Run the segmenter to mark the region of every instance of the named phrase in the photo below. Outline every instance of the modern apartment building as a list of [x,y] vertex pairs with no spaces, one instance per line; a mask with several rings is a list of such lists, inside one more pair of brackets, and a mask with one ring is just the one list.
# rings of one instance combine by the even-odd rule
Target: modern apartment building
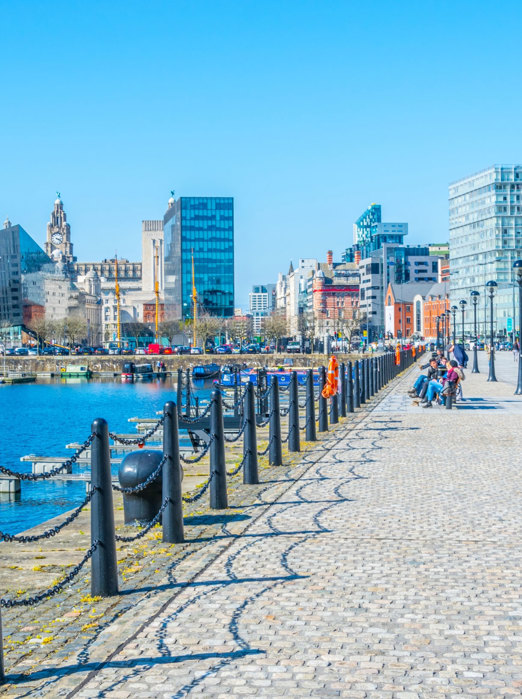
[[167,318],[192,318],[193,312],[192,259],[194,264],[194,273],[199,312],[230,318],[234,313],[234,203],[232,197],[171,197],[163,221],[165,258],[165,309]]
[[253,329],[255,333],[258,333],[262,327],[263,319],[271,313],[275,305],[275,284],[269,284],[265,285],[259,285],[253,286],[249,296],[249,308],[253,321]]
[[[460,300],[465,300],[470,308],[470,291],[475,290],[481,294],[478,309],[479,332],[489,334],[489,303],[487,299],[485,285],[489,280],[497,281],[498,287],[494,302],[494,330],[499,336],[509,334],[516,323],[517,313],[515,288],[512,268],[514,260],[522,258],[522,165],[494,165],[482,171],[453,183],[449,187],[450,262],[451,276],[450,296],[452,305],[458,305]],[[466,317],[466,332],[473,333],[472,312],[467,312]]]

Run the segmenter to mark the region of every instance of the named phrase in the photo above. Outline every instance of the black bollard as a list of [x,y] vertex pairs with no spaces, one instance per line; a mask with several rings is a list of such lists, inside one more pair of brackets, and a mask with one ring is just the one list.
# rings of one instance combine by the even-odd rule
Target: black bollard
[[163,542],[170,543],[180,543],[184,541],[183,513],[182,504],[182,472],[179,454],[179,444],[178,421],[176,410],[173,402],[169,401],[164,406],[163,445],[163,452],[166,460],[162,468],[162,491],[163,503],[167,497],[169,501],[162,515]]
[[244,435],[244,455],[245,459],[243,473],[243,482],[246,484],[259,484],[258,469],[257,448],[256,425],[255,397],[253,384],[249,382],[246,387],[245,396],[243,400],[244,407],[243,412],[246,423]]
[[319,420],[318,431],[323,432],[328,431],[327,399],[323,397],[322,392],[324,387],[326,383],[326,370],[324,366],[319,368],[320,376],[319,387],[320,385],[319,402]]
[[367,400],[369,400],[371,396],[371,361],[370,357],[365,359],[366,367],[366,396]]
[[346,368],[344,363],[341,363],[340,367],[339,376],[339,390],[340,413],[341,417],[346,417],[347,413],[346,388]]
[[226,476],[226,467],[223,413],[221,393],[217,390],[213,390],[211,400],[210,423],[210,437],[212,441],[210,448],[210,509],[223,509],[228,508]]
[[313,369],[309,369],[307,373],[306,388],[306,441],[316,441],[317,439],[316,433],[315,410],[314,381]]
[[239,414],[239,392],[238,383],[237,378],[238,380],[237,371],[237,367],[234,367],[234,375],[233,373],[234,379],[234,415],[236,418]]
[[278,466],[282,465],[281,419],[280,415],[279,386],[278,380],[276,376],[272,376],[271,382],[270,403],[269,438],[269,464]]
[[267,415],[269,410],[268,398],[267,394],[268,382],[267,372],[266,368],[260,369],[261,385],[260,389],[261,391],[260,409],[261,415]]
[[98,540],[98,545],[92,556],[91,563],[91,595],[104,597],[118,594],[118,585],[116,551],[113,500],[108,428],[107,422],[101,418],[97,418],[92,424],[92,431],[94,437],[91,447],[91,487],[95,490],[91,502],[91,544]]
[[292,370],[289,388],[289,414],[288,427],[289,431],[288,448],[290,452],[300,452],[299,407],[298,402],[299,398],[298,393],[298,381],[296,372]]
[[183,400],[182,396],[183,390],[183,372],[180,367],[177,372],[177,382],[176,401],[178,418],[182,416],[182,408]]
[[186,408],[185,413],[188,418],[192,417],[191,416],[191,379],[190,370],[191,369],[187,368],[186,373]]
[[353,382],[353,404],[354,408],[360,408],[360,395],[359,372],[359,362],[357,359],[354,363]]
[[374,357],[373,356],[370,360],[370,365],[371,373],[370,371],[371,381],[371,395],[373,396],[376,394],[377,390],[376,379],[377,381],[376,370],[376,362]]
[[338,408],[339,404],[338,399],[338,393],[330,398],[330,424],[338,424],[339,420],[339,412]]
[[359,381],[360,385],[360,403],[361,405],[365,404],[366,400],[366,376],[365,378],[366,365],[364,359],[359,360],[360,377]]
[[445,396],[445,408],[449,410],[453,409],[452,408],[453,398],[453,394],[454,393],[450,392]]
[[354,403],[353,380],[353,373],[352,362],[348,361],[346,365],[346,373],[345,371],[346,379],[345,383],[346,397],[346,410],[347,414],[354,412]]
[[2,628],[1,607],[0,610],[0,685],[4,683],[5,679],[4,663],[3,654],[3,641]]

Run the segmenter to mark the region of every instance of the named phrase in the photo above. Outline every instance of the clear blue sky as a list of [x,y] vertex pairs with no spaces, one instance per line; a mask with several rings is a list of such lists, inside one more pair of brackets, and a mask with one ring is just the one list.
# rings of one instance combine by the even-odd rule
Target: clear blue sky
[[352,223],[371,201],[381,203],[385,220],[410,222],[409,243],[447,240],[447,183],[497,162],[521,162],[521,4],[518,0],[454,2],[315,0],[210,0],[50,2],[0,0],[2,105],[0,111],[0,217],[20,223],[41,244],[56,191],[60,189],[72,228],[75,252],[80,260],[100,259],[115,254],[139,260],[141,219],[162,217],[171,188],[179,195],[234,195],[236,210],[236,304],[245,304],[251,284],[275,281],[278,271],[286,271],[291,258],[323,256],[331,246],[337,259],[352,239]]

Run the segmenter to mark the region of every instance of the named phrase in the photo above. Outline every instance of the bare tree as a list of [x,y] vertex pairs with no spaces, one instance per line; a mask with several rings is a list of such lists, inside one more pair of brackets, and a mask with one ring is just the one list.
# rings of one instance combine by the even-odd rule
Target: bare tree
[[265,318],[263,326],[265,337],[270,340],[275,342],[277,353],[279,350],[279,344],[281,339],[287,335],[287,321],[286,316],[278,313],[273,313],[272,315]]
[[339,325],[340,329],[348,343],[348,346],[351,350],[351,345],[354,334],[360,334],[361,327],[366,321],[367,315],[357,307],[345,309],[344,316],[343,318],[339,319]]
[[225,325],[229,336],[232,341],[239,341],[240,346],[244,344],[246,340],[251,339],[253,332],[253,319],[249,315],[244,317],[233,317],[226,320]]
[[159,332],[161,336],[165,337],[169,340],[169,344],[173,344],[173,338],[181,332],[183,332],[185,325],[179,320],[165,320],[159,324]]
[[87,332],[87,324],[86,319],[78,315],[73,315],[64,320],[64,334],[69,344],[75,346],[80,340],[85,339]]
[[[223,326],[224,321],[222,318],[205,313],[201,313],[197,318],[196,323],[196,344],[200,343],[205,350],[208,340],[213,339],[220,333]],[[194,324],[194,320],[188,320],[187,325],[190,332],[193,333]]]

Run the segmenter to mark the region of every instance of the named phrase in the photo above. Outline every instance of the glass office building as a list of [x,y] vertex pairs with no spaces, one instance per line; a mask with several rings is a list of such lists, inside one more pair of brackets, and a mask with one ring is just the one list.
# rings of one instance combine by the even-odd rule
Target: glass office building
[[192,258],[194,261],[194,273],[199,313],[203,312],[222,317],[231,317],[234,313],[234,224],[233,197],[181,197],[170,199],[164,219],[165,269],[165,297],[166,317],[186,319],[193,317],[192,287]]
[[[498,287],[494,303],[494,332],[502,337],[510,334],[517,324],[518,311],[512,266],[515,260],[522,258],[522,165],[496,165],[451,184],[449,188],[450,268],[450,304],[458,306],[461,299],[468,301],[465,321],[466,335],[473,335],[473,315],[471,310],[470,293],[474,289],[481,294],[477,313],[479,333],[489,335],[489,306],[486,296],[485,283],[490,280],[497,281]],[[457,326],[460,334],[460,307]]]

